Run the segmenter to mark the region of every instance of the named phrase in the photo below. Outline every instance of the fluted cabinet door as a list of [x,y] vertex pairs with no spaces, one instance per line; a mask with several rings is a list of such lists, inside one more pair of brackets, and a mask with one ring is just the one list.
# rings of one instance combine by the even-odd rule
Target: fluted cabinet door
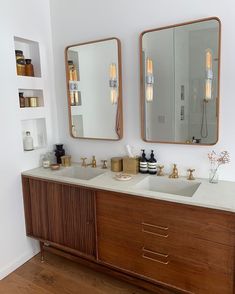
[[76,250],[85,254],[95,256],[96,252],[95,223],[95,209],[94,205],[95,201],[95,193],[91,190],[60,184],[50,183],[48,186],[48,212],[49,234],[49,239],[54,242]]
[[58,183],[23,177],[23,187],[25,214],[27,235],[43,240],[55,243],[75,250],[89,256],[96,257],[96,235],[95,212],[95,192],[91,190],[60,183]]

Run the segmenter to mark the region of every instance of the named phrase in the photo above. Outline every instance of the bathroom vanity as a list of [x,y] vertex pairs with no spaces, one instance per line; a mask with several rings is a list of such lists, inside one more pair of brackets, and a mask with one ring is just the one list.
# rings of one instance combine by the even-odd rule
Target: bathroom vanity
[[[138,174],[127,182],[116,181],[112,172],[99,169],[84,168],[75,165],[58,171],[52,171],[40,168],[24,172],[22,176],[27,235],[40,241],[43,249],[49,250],[97,269],[116,276],[158,293],[200,293],[227,294],[234,293],[234,255],[235,233],[235,183],[222,181],[214,185],[209,183],[205,180],[188,181],[184,179],[176,179]],[[83,173],[78,173],[82,170],[86,171],[83,179]],[[159,193],[156,187],[161,187]],[[174,188],[170,191],[171,183]]]

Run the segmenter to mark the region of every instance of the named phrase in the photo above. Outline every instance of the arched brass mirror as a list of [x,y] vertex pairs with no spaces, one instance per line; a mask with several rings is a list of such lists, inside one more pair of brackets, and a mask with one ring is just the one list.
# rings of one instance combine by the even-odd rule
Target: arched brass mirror
[[121,140],[123,133],[122,106],[122,84],[121,61],[121,45],[119,39],[114,38],[99,40],[68,46],[65,51],[65,56],[67,79],[68,102],[69,106],[70,132],[74,138],[89,139],[112,140]]
[[214,17],[205,19],[164,27],[143,32],[140,37],[141,99],[142,123],[142,139],[148,142],[211,145],[215,144],[218,140],[219,118],[218,119],[219,107],[220,58],[221,26],[219,18]]

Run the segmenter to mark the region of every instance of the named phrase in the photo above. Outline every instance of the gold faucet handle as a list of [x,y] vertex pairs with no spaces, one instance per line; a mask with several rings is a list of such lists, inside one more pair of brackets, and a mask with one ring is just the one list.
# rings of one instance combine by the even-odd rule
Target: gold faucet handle
[[102,169],[107,169],[107,160],[101,160],[102,164],[103,162]]
[[159,169],[157,173],[157,176],[164,176],[164,171],[163,173],[164,165],[158,165],[157,168]]
[[195,170],[196,169],[189,169],[187,170],[189,173],[188,178],[186,179],[191,180],[195,180],[195,176],[194,178],[193,173]]
[[82,162],[81,166],[82,164],[82,167],[86,167],[87,166],[86,161],[87,158],[85,157],[81,157]]
[[91,166],[94,168],[96,168],[96,159],[94,155],[92,157],[92,162]]

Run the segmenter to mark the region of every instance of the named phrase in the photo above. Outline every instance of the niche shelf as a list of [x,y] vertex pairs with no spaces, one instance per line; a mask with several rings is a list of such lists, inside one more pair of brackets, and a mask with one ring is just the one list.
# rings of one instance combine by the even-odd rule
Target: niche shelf
[[[45,101],[46,97],[44,97],[45,90],[44,88],[43,73],[41,68],[40,47],[39,42],[20,37],[14,36],[14,42],[15,50],[19,50],[23,51],[24,59],[31,59],[34,69],[34,76],[21,76],[16,74],[17,82],[18,100],[19,115],[21,127],[22,139],[22,150],[23,148],[23,141],[27,131],[29,131],[33,139],[34,150],[30,151],[24,151],[24,154],[28,154],[27,157],[31,158],[35,157],[38,151],[47,147],[47,131],[46,122],[48,118],[48,114],[47,110],[45,106]],[[24,97],[38,97],[37,103],[37,107],[24,107],[20,108],[19,99],[19,93],[22,92]]]
[[[39,43],[35,41],[33,41],[26,39],[18,37],[14,37],[15,50],[22,50],[24,55],[25,59],[31,59],[34,67],[34,76],[37,77],[41,77],[41,64],[40,60]],[[27,77],[25,78],[29,78],[31,77]]]
[[[27,99],[29,97],[35,97],[39,98],[37,100],[37,106],[36,108],[41,107],[45,106],[44,105],[43,90],[39,89],[26,89],[20,88],[22,89],[18,89],[18,93],[22,92],[24,97]],[[26,108],[30,108],[31,110],[35,108],[35,107],[33,107],[27,106],[29,107],[25,107],[21,108],[21,110]]]
[[[22,135],[22,143],[27,131],[29,131],[33,139],[34,149],[35,150],[45,148],[47,144],[47,140],[46,123],[46,119],[44,118],[38,118],[36,119],[31,119],[23,120],[21,121]],[[32,152],[33,150],[31,151],[23,151],[26,152]]]

